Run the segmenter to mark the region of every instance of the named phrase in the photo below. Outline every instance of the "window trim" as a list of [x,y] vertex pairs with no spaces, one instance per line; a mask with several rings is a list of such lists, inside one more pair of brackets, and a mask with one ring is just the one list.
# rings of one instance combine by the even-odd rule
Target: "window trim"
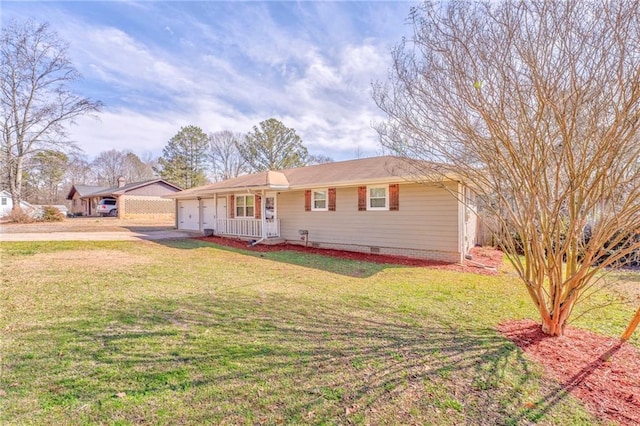
[[[311,211],[328,211],[329,209],[329,192],[328,188],[318,188],[320,189],[315,189],[311,190]],[[324,192],[324,197],[325,207],[321,208],[317,208],[315,205],[316,200],[315,198],[315,194],[320,192]]]
[[[390,196],[389,189],[389,184],[383,185],[368,185],[366,195],[366,211],[389,211],[389,200]],[[384,196],[385,203],[385,207],[371,207],[371,189],[379,189],[381,188],[385,190],[385,198]],[[373,197],[373,199],[379,199],[382,197]]]
[[[256,219],[256,204],[255,195],[249,194],[235,194],[234,197],[234,218],[245,219]],[[253,207],[253,215],[247,217],[247,205],[246,200],[253,197],[253,205],[248,207]],[[239,207],[243,209],[243,216],[238,215],[238,209]],[[238,201],[241,197],[243,200],[243,205],[240,207]]]

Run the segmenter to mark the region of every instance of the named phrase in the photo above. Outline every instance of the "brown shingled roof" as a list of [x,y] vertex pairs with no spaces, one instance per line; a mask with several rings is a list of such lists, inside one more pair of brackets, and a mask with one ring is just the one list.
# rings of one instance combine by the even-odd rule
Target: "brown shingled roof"
[[110,197],[123,194],[128,191],[156,183],[160,182],[179,191],[181,188],[161,178],[155,178],[153,179],[137,182],[132,182],[121,187],[115,186],[110,187],[100,186],[77,185],[73,185],[68,194],[66,199],[71,200],[76,191],[81,197]]
[[403,158],[391,156],[383,156],[321,164],[277,171],[260,172],[190,189],[166,196],[170,198],[187,198],[244,189],[258,190],[265,189],[274,189],[279,190],[313,188],[325,186],[344,186],[388,182],[398,182],[410,180],[415,180],[415,174],[411,170],[411,165]]
[[285,170],[281,171],[287,176],[292,188],[316,187],[329,185],[336,186],[363,183],[369,183],[375,181],[401,181],[410,176],[407,167],[407,163],[400,157],[386,156],[368,158],[336,162]]

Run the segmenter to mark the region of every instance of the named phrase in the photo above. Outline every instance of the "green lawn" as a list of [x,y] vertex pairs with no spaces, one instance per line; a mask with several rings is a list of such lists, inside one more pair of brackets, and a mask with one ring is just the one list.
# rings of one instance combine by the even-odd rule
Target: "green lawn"
[[[524,290],[511,273],[495,277],[349,261],[296,253],[245,253],[191,240],[176,242],[80,242],[0,244],[2,275],[0,318],[1,341],[0,423],[5,424],[524,424],[598,424],[575,399],[562,393],[557,384],[542,377],[542,368],[525,359],[519,349],[495,332],[496,323],[512,318],[537,318]],[[635,308],[620,304],[586,312],[574,325],[614,336],[621,335]],[[586,303],[583,312],[607,300],[607,293],[598,293]],[[640,345],[637,335],[631,343]]]

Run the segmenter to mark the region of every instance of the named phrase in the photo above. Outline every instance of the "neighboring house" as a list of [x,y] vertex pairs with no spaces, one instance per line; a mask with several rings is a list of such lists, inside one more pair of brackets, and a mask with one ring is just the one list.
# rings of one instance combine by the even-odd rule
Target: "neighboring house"
[[[251,174],[212,184],[193,188],[167,196],[178,200],[176,224],[179,229],[211,231],[217,235],[244,238],[258,243],[283,241],[321,247],[371,253],[399,255],[460,263],[475,243],[476,215],[470,206],[473,199],[472,193],[459,182],[451,179],[430,183],[419,183],[405,171],[405,164],[400,158],[387,156],[323,164],[292,169]],[[467,199],[467,204],[458,199]]]
[[[13,206],[13,200],[9,191],[3,190],[0,193],[0,217],[3,217],[7,215],[12,212]],[[21,201],[20,205],[24,213],[34,212],[37,209],[32,205],[25,201]]]
[[71,213],[76,215],[93,216],[99,215],[96,208],[99,201],[106,198],[112,198],[117,200],[118,212],[118,217],[126,217],[150,215],[162,215],[175,216],[175,201],[162,197],[181,191],[179,187],[159,178],[140,182],[126,183],[124,178],[118,178],[118,186],[112,187],[77,185],[73,185],[68,194],[66,199],[71,201]]

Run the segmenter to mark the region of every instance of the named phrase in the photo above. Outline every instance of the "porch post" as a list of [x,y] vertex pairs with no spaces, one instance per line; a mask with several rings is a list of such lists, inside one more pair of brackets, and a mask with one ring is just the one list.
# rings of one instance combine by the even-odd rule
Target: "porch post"
[[262,235],[262,239],[266,239],[267,237],[267,233],[266,212],[266,193],[264,189],[261,192],[261,211]]

